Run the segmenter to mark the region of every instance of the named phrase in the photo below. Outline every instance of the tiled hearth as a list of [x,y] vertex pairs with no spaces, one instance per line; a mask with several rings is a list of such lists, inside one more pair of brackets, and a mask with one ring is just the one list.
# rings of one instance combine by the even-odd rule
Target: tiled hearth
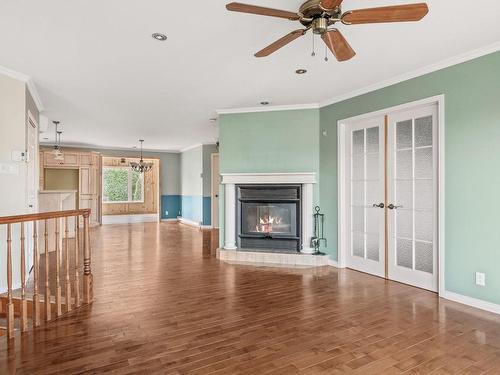
[[219,249],[217,252],[217,258],[228,263],[250,263],[260,265],[296,267],[319,267],[329,265],[329,256],[325,255],[317,255],[298,253],[285,253],[241,250],[233,250]]

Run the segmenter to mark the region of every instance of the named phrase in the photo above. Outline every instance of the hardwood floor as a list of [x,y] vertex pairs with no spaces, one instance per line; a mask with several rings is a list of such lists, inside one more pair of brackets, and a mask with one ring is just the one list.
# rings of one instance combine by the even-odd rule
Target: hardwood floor
[[500,317],[444,300],[429,292],[352,271],[327,268],[315,270],[272,268],[224,264],[215,259],[213,248],[216,241],[210,235],[186,226],[170,223],[102,226],[93,232],[94,304],[19,338],[9,347],[0,336],[0,374],[13,374],[224,374],[333,374],[340,373],[373,374],[481,373],[500,374]]

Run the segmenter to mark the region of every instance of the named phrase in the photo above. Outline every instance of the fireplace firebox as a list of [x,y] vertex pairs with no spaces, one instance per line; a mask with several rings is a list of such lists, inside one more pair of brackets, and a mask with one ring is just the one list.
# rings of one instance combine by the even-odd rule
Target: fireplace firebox
[[237,185],[237,192],[237,240],[239,249],[287,252],[301,252],[301,185],[267,185]]

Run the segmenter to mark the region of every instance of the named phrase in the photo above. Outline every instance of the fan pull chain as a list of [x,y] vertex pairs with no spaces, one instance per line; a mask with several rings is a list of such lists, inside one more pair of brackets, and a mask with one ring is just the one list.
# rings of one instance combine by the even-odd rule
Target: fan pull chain
[[325,43],[325,62],[328,62],[329,58],[328,60],[328,49]]
[[316,54],[315,53],[315,41],[314,37],[315,35],[314,33],[310,33],[312,34],[312,51],[311,55],[313,58]]

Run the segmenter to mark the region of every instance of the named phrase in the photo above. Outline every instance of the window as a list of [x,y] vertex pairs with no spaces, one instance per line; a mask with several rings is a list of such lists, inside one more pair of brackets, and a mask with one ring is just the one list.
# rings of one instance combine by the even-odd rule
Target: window
[[133,171],[127,167],[105,167],[103,169],[103,202],[108,203],[121,203],[144,202],[144,175],[141,173]]

